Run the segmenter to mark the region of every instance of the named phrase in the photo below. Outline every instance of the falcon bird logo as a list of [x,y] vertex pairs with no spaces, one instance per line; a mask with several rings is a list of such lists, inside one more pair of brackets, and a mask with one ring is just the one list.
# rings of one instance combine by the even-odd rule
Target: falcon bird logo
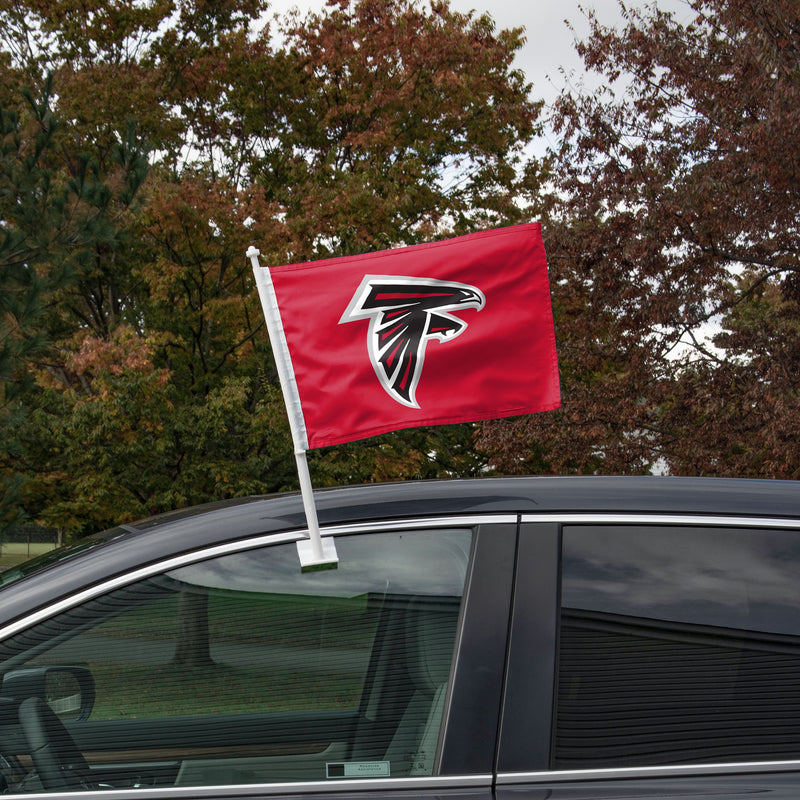
[[430,340],[450,341],[467,329],[467,323],[449,313],[467,308],[482,309],[485,303],[485,295],[476,287],[460,283],[421,278],[369,275],[364,278],[338,323],[342,323],[369,318],[368,341],[369,357],[381,385],[394,400],[408,407],[419,408],[415,395],[422,371],[426,347]]

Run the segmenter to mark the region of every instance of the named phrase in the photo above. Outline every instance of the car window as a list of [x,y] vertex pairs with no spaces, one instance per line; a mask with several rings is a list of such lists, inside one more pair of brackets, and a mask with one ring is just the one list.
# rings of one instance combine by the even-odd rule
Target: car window
[[7,586],[20,580],[34,575],[48,568],[73,558],[89,550],[98,548],[126,534],[125,528],[113,528],[86,538],[72,544],[59,547],[41,554],[18,565],[3,570],[0,574],[0,592]]
[[[425,530],[337,537],[338,569],[302,573],[294,542],[220,556],[166,572],[95,598],[0,643],[3,676],[2,701],[8,710],[0,719],[0,753],[17,769],[6,769],[5,782],[12,791],[81,789],[103,786],[120,788],[401,777],[433,774],[472,536],[469,530]],[[34,741],[37,729],[55,764],[37,763]],[[32,755],[34,770],[24,768]]]
[[555,766],[561,769],[599,767],[795,759],[800,758],[800,683],[800,536],[793,531],[674,527],[573,526],[564,530]]

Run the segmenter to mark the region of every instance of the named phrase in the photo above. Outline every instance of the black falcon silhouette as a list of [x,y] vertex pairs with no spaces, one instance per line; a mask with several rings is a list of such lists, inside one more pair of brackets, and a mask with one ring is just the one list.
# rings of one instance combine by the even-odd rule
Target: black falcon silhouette
[[369,318],[368,347],[370,359],[380,383],[393,399],[406,406],[420,408],[415,398],[416,390],[421,374],[427,344],[430,339],[451,340],[466,330],[467,324],[448,312],[468,308],[482,309],[485,303],[485,296],[478,288],[466,284],[429,279],[392,276],[365,276],[339,323]]

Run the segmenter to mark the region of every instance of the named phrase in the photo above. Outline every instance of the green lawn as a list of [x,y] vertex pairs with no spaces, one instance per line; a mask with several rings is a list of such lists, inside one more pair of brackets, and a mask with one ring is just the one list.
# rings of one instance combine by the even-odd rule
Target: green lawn
[[4,542],[0,547],[0,570],[16,566],[32,558],[55,549],[55,545],[48,543],[14,543]]
[[[223,713],[274,712],[354,708],[358,707],[368,655],[375,633],[377,618],[363,597],[344,599],[212,592],[207,601],[208,639],[226,651],[226,664],[191,666],[172,664],[181,626],[179,594],[159,598],[132,608],[84,631],[65,645],[70,655],[47,654],[48,663],[80,653],[80,662],[89,667],[96,683],[96,703],[91,719],[109,719]],[[364,668],[342,674],[318,668],[325,663],[327,648],[355,650],[355,664],[363,663]],[[306,672],[302,667],[303,660],[313,660],[317,669]]]
[[89,664],[97,685],[97,698],[91,719],[143,718],[200,714],[259,713],[357,708],[364,678],[360,675],[327,673],[323,676],[303,676],[294,671],[285,672],[236,669],[222,665],[199,668],[190,668],[167,665],[156,667],[100,666]]

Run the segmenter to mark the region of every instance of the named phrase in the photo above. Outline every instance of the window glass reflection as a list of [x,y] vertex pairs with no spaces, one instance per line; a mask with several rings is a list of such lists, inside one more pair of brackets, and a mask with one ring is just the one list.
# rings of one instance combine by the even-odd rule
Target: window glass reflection
[[794,531],[671,527],[574,526],[564,530],[556,737],[554,763],[557,768],[619,767],[718,762],[800,760],[800,535]]
[[633,613],[648,618],[790,634],[800,632],[800,536],[793,531],[767,530],[624,527],[585,526],[567,529],[564,536],[562,606],[625,614]]

